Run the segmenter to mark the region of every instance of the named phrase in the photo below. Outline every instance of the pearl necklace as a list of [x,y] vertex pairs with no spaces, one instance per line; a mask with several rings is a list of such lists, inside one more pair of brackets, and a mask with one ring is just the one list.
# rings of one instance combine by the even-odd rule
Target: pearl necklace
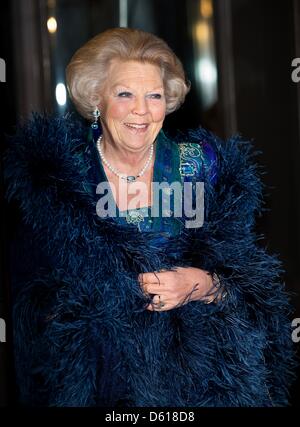
[[136,181],[137,178],[142,176],[145,172],[151,161],[153,156],[153,144],[151,145],[150,150],[149,157],[147,161],[142,169],[136,176],[130,175],[127,176],[121,173],[114,168],[108,161],[104,156],[102,151],[101,146],[102,135],[100,135],[96,143],[97,147],[100,157],[105,164],[109,169],[112,172],[119,177],[125,180],[127,180],[127,182],[132,182]]

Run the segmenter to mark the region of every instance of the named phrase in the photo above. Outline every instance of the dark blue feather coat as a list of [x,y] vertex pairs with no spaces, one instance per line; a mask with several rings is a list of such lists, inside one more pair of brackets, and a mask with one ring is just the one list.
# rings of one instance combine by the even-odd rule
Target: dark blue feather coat
[[[95,186],[90,149],[86,139],[86,127],[72,117],[50,118],[37,115],[21,129],[10,142],[5,159],[5,174],[8,200],[17,204],[21,213],[21,224],[15,234],[15,242],[12,246],[13,310],[15,362],[20,401],[28,405],[71,406],[98,406],[99,372],[106,367],[101,355],[107,342],[119,357],[118,375],[127,375],[130,394],[127,405],[142,406],[270,406],[286,405],[288,401],[288,388],[293,375],[294,363],[289,316],[290,306],[280,277],[282,272],[279,261],[258,244],[259,237],[254,233],[255,215],[262,212],[262,187],[251,144],[236,137],[224,142],[202,129],[190,133],[189,140],[211,145],[218,158],[218,180],[214,186],[205,182],[205,220],[202,228],[186,230],[179,238],[172,239],[163,247],[155,249],[148,242],[149,233],[141,233],[134,229],[122,227],[97,217],[95,209]],[[149,312],[144,309],[146,301],[137,281],[137,275],[141,272],[173,268],[172,247],[181,247],[186,254],[181,263],[217,272],[227,292],[226,301],[207,305],[199,301],[165,312]]]

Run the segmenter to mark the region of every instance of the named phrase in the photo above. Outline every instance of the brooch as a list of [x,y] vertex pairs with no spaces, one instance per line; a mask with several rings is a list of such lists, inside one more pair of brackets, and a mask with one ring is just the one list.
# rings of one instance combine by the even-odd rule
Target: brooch
[[135,210],[131,210],[133,211],[129,211],[125,219],[128,224],[133,224],[139,226],[139,225],[141,221],[144,221],[144,216],[139,212]]

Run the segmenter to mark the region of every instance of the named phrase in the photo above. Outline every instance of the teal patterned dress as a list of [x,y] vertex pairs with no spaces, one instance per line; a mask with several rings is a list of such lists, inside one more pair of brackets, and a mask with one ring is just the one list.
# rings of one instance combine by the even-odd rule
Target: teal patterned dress
[[[155,160],[154,167],[153,182],[160,183],[167,183],[166,187],[161,190],[159,196],[159,214],[152,215],[152,210],[150,206],[124,211],[120,211],[115,203],[111,191],[109,195],[111,202],[115,207],[116,215],[115,221],[125,226],[129,224],[134,225],[142,232],[155,232],[159,233],[161,237],[175,236],[180,234],[184,226],[183,217],[178,217],[174,215],[174,210],[176,193],[172,188],[171,183],[195,182],[203,180],[205,174],[209,174],[209,179],[213,184],[216,180],[217,174],[217,161],[216,156],[209,144],[205,143],[201,145],[197,143],[182,142],[178,144],[166,137],[165,133],[161,130],[157,138],[155,145]],[[94,144],[94,150],[95,160],[98,164],[98,182],[107,181],[107,179],[100,157],[96,148],[96,144]]]

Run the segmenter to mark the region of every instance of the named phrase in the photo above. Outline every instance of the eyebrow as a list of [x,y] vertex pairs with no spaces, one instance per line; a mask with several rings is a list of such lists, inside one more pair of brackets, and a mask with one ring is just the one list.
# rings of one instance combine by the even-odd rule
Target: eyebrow
[[[120,87],[125,88],[129,90],[133,90],[133,89],[123,84],[119,83],[118,83],[114,85],[113,84],[112,89],[117,89],[115,88]],[[157,87],[147,92],[152,92],[158,90],[162,90],[160,89],[164,90],[164,87],[162,86],[158,86],[160,87]]]

